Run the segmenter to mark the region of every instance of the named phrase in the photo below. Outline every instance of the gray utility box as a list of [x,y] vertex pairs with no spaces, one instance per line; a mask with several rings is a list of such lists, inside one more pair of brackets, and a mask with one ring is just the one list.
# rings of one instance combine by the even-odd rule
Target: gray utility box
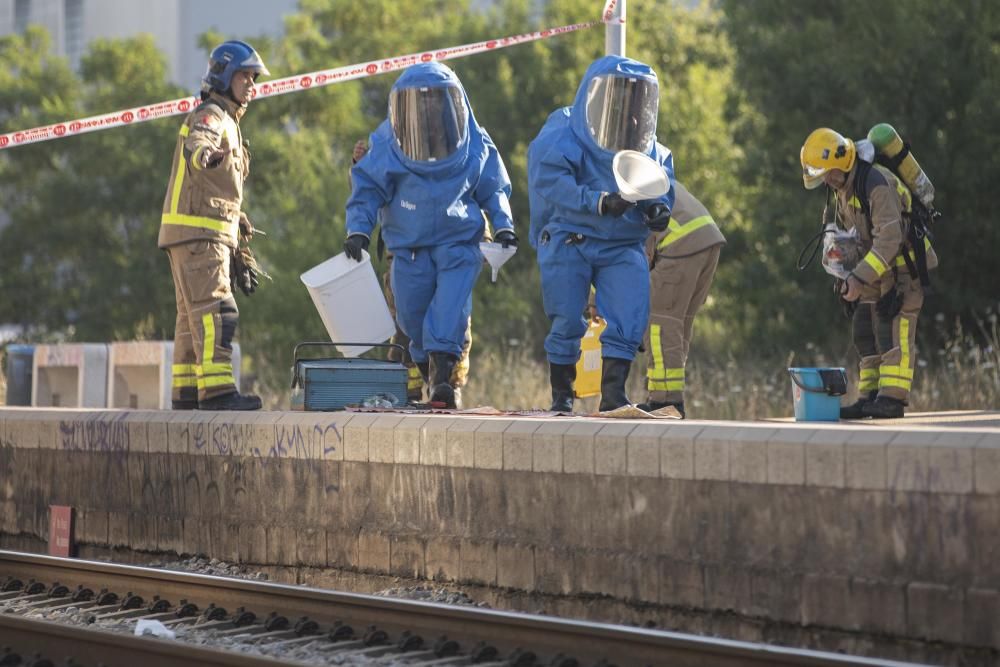
[[[334,344],[318,343],[301,343],[295,347],[293,366],[291,409],[309,411],[327,411],[340,410],[350,405],[360,405],[366,400],[380,395],[394,399],[394,407],[405,408],[407,395],[407,369],[401,362],[363,358],[321,358],[299,359],[299,352],[304,347],[329,347]],[[355,345],[368,347],[372,344],[335,343],[339,346]],[[400,345],[377,345],[377,347],[395,347],[402,353],[403,349]]]

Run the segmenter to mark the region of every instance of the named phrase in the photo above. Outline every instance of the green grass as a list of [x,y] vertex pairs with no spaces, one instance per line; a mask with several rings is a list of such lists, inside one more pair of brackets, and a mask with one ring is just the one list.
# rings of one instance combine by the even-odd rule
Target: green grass
[[[848,403],[856,398],[857,370],[856,357],[846,351],[836,354],[821,351],[806,342],[802,353],[791,353],[784,359],[713,359],[704,354],[690,358],[687,369],[686,409],[690,418],[742,420],[792,416],[791,383],[786,369],[791,366],[842,366],[847,369],[849,384]],[[977,320],[977,332],[968,332],[958,325],[946,332],[940,322],[933,338],[941,342],[917,342],[919,356],[908,412],[1000,409],[1000,332],[995,315],[985,320]],[[532,358],[523,352],[474,354],[470,381],[464,392],[466,406],[489,405],[502,409],[545,408],[550,402],[547,365]],[[645,400],[644,380],[645,362],[640,357],[633,366],[629,384],[629,397],[636,402]],[[597,398],[578,401],[577,413],[596,410]]]
[[[854,401],[857,378],[856,361],[846,351],[835,354],[818,350],[814,345],[805,342],[803,353],[790,353],[785,359],[734,358],[720,359],[697,353],[688,363],[686,406],[690,418],[740,420],[792,416],[791,384],[786,369],[790,366],[843,366],[848,369],[849,387],[848,401]],[[972,332],[957,324],[948,329],[940,321],[935,323],[934,342],[925,343],[918,338],[918,365],[908,412],[1000,409],[1000,331],[995,314],[976,321]],[[536,359],[523,348],[515,348],[504,353],[474,349],[470,381],[463,393],[465,407],[488,406],[509,410],[546,409],[550,402],[547,364]],[[266,409],[288,409],[290,393],[286,383],[272,387],[252,387],[262,395]],[[641,357],[633,366],[629,384],[629,395],[635,403],[645,400],[644,380],[645,362]],[[598,397],[577,401],[576,411],[582,414],[597,411]],[[0,372],[0,404],[6,404],[6,376]]]

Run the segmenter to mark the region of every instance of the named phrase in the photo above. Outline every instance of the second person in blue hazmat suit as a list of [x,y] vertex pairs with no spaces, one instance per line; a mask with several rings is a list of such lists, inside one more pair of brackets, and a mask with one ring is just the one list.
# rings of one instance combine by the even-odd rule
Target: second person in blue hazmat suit
[[345,252],[360,262],[376,222],[380,222],[386,247],[394,254],[390,284],[396,299],[397,323],[410,339],[410,355],[431,384],[430,400],[455,408],[455,392],[450,383],[453,369],[461,354],[472,305],[472,290],[484,262],[478,245],[484,232],[484,213],[495,230],[495,240],[506,247],[517,244],[509,202],[511,187],[506,168],[489,134],[477,123],[464,88],[453,70],[435,61],[409,67],[394,84],[389,95],[388,116],[371,135],[369,152],[351,169],[352,193],[347,203]]
[[[554,111],[528,149],[528,174],[531,223],[530,242],[536,249],[541,275],[544,309],[552,325],[544,343],[550,365],[553,411],[572,412],[576,369],[581,339],[588,327],[583,315],[592,284],[596,289],[596,308],[608,323],[601,337],[602,353],[601,412],[631,404],[625,391],[630,365],[643,338],[649,315],[648,265],[642,244],[651,230],[661,231],[668,226],[674,195],[671,151],[655,141],[659,95],[657,75],[648,65],[622,56],[605,56],[592,63],[581,81],[573,106]],[[638,150],[662,165],[672,185],[666,194],[654,200],[633,203],[621,198],[612,169],[613,157],[621,150]]]

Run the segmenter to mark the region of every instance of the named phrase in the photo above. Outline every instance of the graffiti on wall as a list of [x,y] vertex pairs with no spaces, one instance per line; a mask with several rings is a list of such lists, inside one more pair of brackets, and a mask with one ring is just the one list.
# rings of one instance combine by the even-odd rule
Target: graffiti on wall
[[186,429],[194,450],[214,455],[274,459],[278,458],[321,459],[336,451],[342,442],[342,435],[336,423],[308,425],[274,425],[269,429],[270,433],[262,439],[254,439],[254,426],[247,424],[232,424],[196,423]]
[[[303,425],[266,425],[215,423],[197,423],[185,425],[179,432],[180,437],[188,440],[193,451],[210,455],[267,459],[291,458],[320,460],[328,456],[342,446],[343,437],[338,425],[334,423]],[[130,451],[130,430],[126,418],[128,413],[123,412],[110,419],[84,420],[60,420],[58,430],[59,446],[66,451],[95,452],[125,455]]]
[[59,421],[59,437],[61,448],[68,451],[99,452],[118,454],[123,454],[129,452],[130,438],[129,428],[125,420],[127,413],[123,412],[109,420]]

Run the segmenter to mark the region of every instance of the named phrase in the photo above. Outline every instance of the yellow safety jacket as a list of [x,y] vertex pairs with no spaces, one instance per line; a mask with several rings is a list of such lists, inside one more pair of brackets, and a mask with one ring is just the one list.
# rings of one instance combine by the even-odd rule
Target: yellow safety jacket
[[[174,154],[172,170],[164,202],[158,244],[162,248],[197,240],[214,240],[236,248],[244,182],[249,172],[250,154],[243,144],[239,123],[246,107],[214,93],[189,115],[180,129]],[[226,152],[220,164],[215,167],[201,167],[202,155],[221,149]]]

